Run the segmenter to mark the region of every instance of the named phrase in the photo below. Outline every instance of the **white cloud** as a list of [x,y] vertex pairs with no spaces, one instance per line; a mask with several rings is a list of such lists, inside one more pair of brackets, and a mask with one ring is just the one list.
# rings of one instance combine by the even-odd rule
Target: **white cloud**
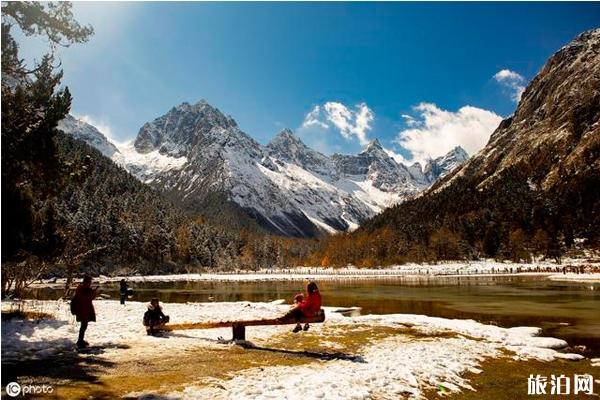
[[521,98],[523,92],[525,88],[526,79],[521,75],[516,72],[506,69],[502,69],[496,73],[493,77],[498,83],[508,88],[512,92],[511,97],[513,101],[518,102]]
[[352,108],[350,108],[339,102],[326,102],[323,106],[317,105],[306,115],[301,128],[317,127],[328,129],[332,125],[336,128],[345,139],[350,140],[357,139],[361,145],[365,145],[369,143],[367,132],[372,129],[371,123],[374,121],[374,114],[365,102],[358,104]]
[[385,148],[382,149],[392,158],[398,163],[400,163],[404,164],[408,166],[412,164],[409,159],[408,161],[403,155],[402,155],[393,151],[393,150]]
[[418,122],[413,116],[406,114],[402,114],[401,116],[404,120],[407,126],[411,127],[417,125],[418,123]]
[[305,117],[305,118],[301,127],[305,128],[314,126],[326,129],[330,127],[325,123],[320,120],[321,114],[321,107],[317,104]]
[[412,159],[403,161],[424,163],[430,158],[435,158],[443,155],[459,145],[465,149],[469,154],[473,154],[485,146],[491,134],[497,127],[502,119],[500,116],[490,111],[470,106],[464,106],[456,112],[446,111],[431,103],[422,103],[413,108],[418,115],[412,117],[409,123],[409,128],[399,132],[394,142],[412,153]]

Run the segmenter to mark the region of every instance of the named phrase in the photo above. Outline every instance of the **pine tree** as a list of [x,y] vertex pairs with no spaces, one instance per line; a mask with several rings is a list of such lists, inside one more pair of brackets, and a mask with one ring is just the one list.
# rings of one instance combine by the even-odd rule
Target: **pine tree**
[[[28,70],[18,55],[18,46],[10,31],[16,24],[26,36],[39,35],[48,39],[52,50],[57,46],[65,46],[86,41],[93,31],[90,27],[82,27],[72,18],[71,3],[6,2],[2,4],[2,164],[2,212],[4,217],[2,224],[2,265],[21,263],[33,256],[44,259],[50,257],[60,245],[53,211],[44,216],[36,217],[36,210],[42,208],[52,210],[51,203],[63,184],[54,141],[56,124],[69,112],[71,97],[68,88],[57,89],[62,77],[62,71],[54,71],[52,52],[43,56],[40,63],[32,70]],[[29,275],[19,274],[24,279],[34,279],[39,272],[32,271]]]

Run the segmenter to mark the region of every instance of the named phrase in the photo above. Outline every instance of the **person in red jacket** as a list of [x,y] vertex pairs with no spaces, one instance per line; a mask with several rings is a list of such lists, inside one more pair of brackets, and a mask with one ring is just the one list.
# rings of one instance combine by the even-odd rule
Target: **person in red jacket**
[[[304,317],[313,317],[320,311],[322,302],[319,290],[315,282],[309,282],[306,287],[306,296],[295,295],[295,300],[296,306],[290,310],[288,314],[294,317],[298,322]],[[299,322],[293,330],[294,333],[304,330],[305,331],[309,329],[309,325],[307,322],[303,328]]]
[[84,340],[84,336],[90,321],[96,322],[95,310],[92,301],[97,297],[97,289],[91,287],[92,280],[91,276],[87,275],[83,279],[82,283],[78,285],[75,293],[74,302],[74,309],[77,321],[81,323],[77,345],[78,348],[84,348],[90,345]]

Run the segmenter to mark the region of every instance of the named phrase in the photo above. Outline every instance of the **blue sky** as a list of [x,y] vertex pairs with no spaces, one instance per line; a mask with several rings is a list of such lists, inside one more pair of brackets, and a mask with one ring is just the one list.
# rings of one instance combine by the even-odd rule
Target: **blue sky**
[[[243,130],[264,144],[285,126],[295,130],[309,144],[325,152],[356,152],[369,140],[377,138],[400,159],[416,161],[445,152],[455,144],[464,145],[471,154],[483,145],[499,119],[513,112],[521,89],[540,69],[548,57],[582,31],[600,26],[600,3],[164,3],[75,3],[75,17],[94,26],[96,33],[88,43],[60,50],[64,79],[74,96],[72,113],[87,118],[120,142],[133,137],[143,124],[167,112],[173,105],[205,99],[235,119]],[[23,41],[22,52],[29,59],[40,55],[44,47],[38,41]]]

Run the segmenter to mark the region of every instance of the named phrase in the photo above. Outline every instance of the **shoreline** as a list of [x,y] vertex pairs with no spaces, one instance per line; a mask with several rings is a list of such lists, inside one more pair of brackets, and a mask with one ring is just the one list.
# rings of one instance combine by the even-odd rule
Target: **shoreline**
[[[504,263],[489,261],[482,261],[467,263],[420,264],[409,264],[377,269],[357,268],[353,267],[335,268],[315,268],[301,267],[286,269],[265,269],[254,271],[240,270],[212,272],[153,275],[115,276],[101,276],[93,278],[99,283],[113,283],[124,279],[130,282],[174,282],[178,281],[199,282],[226,282],[301,281],[308,279],[325,280],[368,280],[373,279],[442,280],[446,278],[467,278],[533,276],[545,276],[550,279],[559,281],[582,282],[600,282],[600,272],[575,274],[571,272],[563,273],[563,268],[585,268],[595,270],[600,270],[600,263],[577,260],[567,260],[563,265],[547,262],[526,264],[522,263]],[[29,287],[45,287],[66,284],[66,277],[57,279],[49,279],[32,283]]]
[[[124,278],[128,283],[163,282],[270,282],[281,281],[295,282],[314,279],[320,281],[353,280],[393,280],[402,279],[414,281],[423,280],[439,280],[461,278],[483,278],[514,277],[557,276],[556,272],[537,272],[503,273],[459,274],[385,274],[312,274],[298,272],[287,274],[262,274],[258,273],[248,274],[181,274],[159,275],[133,276],[99,277],[93,279],[96,283],[116,283]],[[64,286],[66,280],[60,279],[55,282],[46,281],[33,283],[28,287],[45,287]]]
[[548,279],[555,281],[572,282],[581,282],[596,283],[600,283],[600,273],[580,274],[568,273],[566,274],[552,274],[548,276]]

